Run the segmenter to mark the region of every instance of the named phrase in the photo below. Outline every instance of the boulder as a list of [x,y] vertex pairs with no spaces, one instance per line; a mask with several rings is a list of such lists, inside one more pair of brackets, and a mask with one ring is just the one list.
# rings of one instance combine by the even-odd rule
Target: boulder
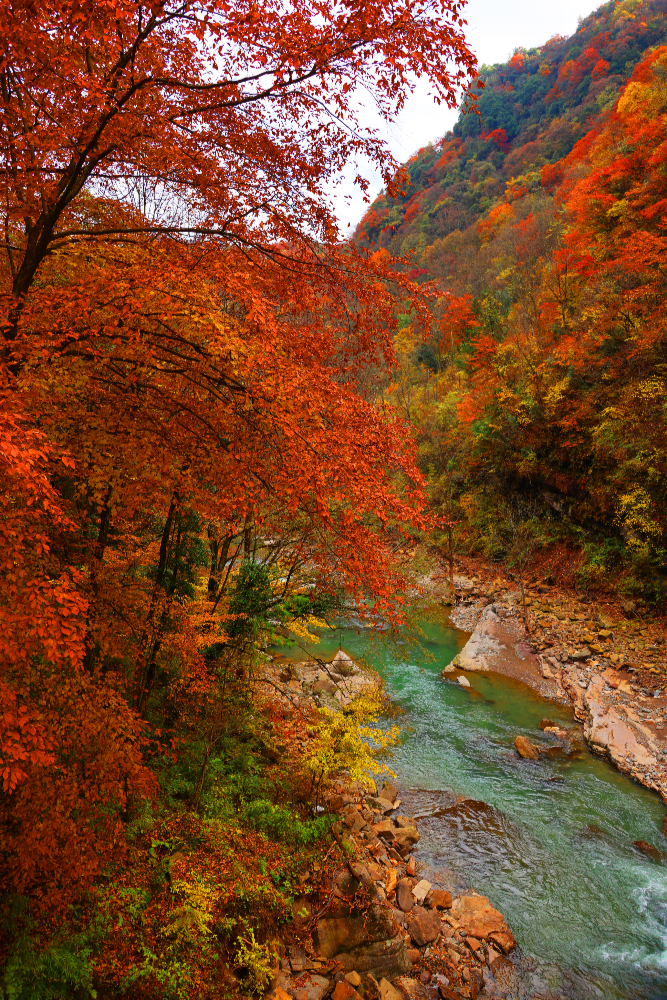
[[355,671],[355,666],[354,662],[348,654],[341,650],[339,650],[336,654],[331,662],[332,669],[341,676],[351,676]]
[[408,925],[408,931],[412,939],[418,946],[422,947],[436,940],[442,930],[441,920],[437,912],[427,910],[421,906],[416,906],[411,913]]
[[275,985],[265,996],[265,1000],[292,1000],[291,996],[279,985]]
[[393,802],[395,801],[398,795],[398,787],[388,782],[384,782],[382,787],[379,791],[379,796],[385,799],[391,800]]
[[443,1000],[464,1000],[461,994],[447,985],[440,983],[438,989],[439,997]]
[[515,740],[515,746],[520,756],[525,759],[535,760],[539,759],[539,750],[524,736],[519,735]]
[[381,978],[379,985],[380,1000],[403,1000],[400,994],[386,978]]
[[[344,979],[337,983],[332,995],[332,1000],[361,1000],[360,995],[351,983],[345,979]],[[360,985],[361,980],[357,973]]]
[[[349,872],[344,871],[336,879],[337,898],[324,918],[320,919],[316,928],[318,950],[326,959],[337,958],[345,972],[371,973],[375,975],[395,976],[407,972],[410,967],[403,937],[395,923],[391,909],[383,905],[376,886],[365,867],[357,863],[353,868],[356,878],[352,877]],[[366,902],[362,905],[357,905],[359,895],[364,894]]]
[[393,841],[397,832],[395,825],[391,819],[385,819],[374,825],[372,828],[376,836],[381,837],[386,840]]
[[418,842],[420,838],[420,834],[416,827],[412,826],[411,827],[397,828],[399,829],[394,828],[393,835],[393,841],[401,847],[410,846]]
[[432,889],[426,899],[426,903],[433,908],[440,909],[450,909],[452,905],[452,894],[446,890],[436,889]]
[[[395,984],[400,990],[406,1000],[425,1000],[428,995],[418,981],[409,977],[403,976],[398,979]],[[418,951],[417,956],[421,957]],[[425,976],[425,973],[420,974]]]
[[409,879],[405,878],[398,881],[396,889],[396,900],[400,909],[404,912],[408,912],[414,907],[414,899],[412,893],[412,887]]
[[412,890],[412,894],[417,904],[422,905],[431,888],[431,883],[424,879],[417,883]]
[[663,856],[662,852],[648,842],[641,840],[633,840],[633,847],[645,855],[651,858],[652,860],[660,862],[662,860]]
[[354,832],[358,832],[362,829],[367,826],[367,824],[360,812],[356,811],[351,811],[343,817],[343,821],[348,828],[349,829]]
[[294,1000],[323,1000],[329,990],[330,984],[329,980],[321,976],[315,975],[309,973],[299,978],[294,984],[293,994]]
[[469,936],[465,938],[466,944],[473,954],[477,952],[481,947],[481,943],[476,937]]
[[491,904],[487,898],[482,896],[461,896],[453,903],[452,914],[458,922],[460,932],[463,937],[471,936],[480,940],[488,939],[499,945],[505,954],[515,946],[512,934],[503,917]]
[[317,680],[313,686],[313,692],[318,693],[335,694],[338,689],[335,683],[328,677],[324,677]]
[[515,947],[516,943],[510,930],[508,928],[504,930],[495,931],[489,935],[488,940],[499,947],[506,956]]
[[370,808],[377,810],[385,814],[390,812],[394,809],[393,801],[379,797],[376,798],[370,797],[366,799],[366,801]]

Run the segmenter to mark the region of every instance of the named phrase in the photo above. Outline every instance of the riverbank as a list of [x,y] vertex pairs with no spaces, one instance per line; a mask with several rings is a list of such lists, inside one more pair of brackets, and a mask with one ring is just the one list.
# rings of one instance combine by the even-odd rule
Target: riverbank
[[589,748],[607,758],[618,770],[655,792],[667,803],[667,671],[664,626],[656,620],[639,618],[634,602],[586,601],[544,584],[526,590],[526,624],[521,596],[513,581],[480,573],[454,577],[457,601],[451,616],[453,626],[471,633],[469,640],[444,672],[491,671],[523,681],[544,697],[572,706]]
[[[482,991],[488,997],[504,995],[503,985],[512,980],[514,967],[508,957],[516,947],[513,935],[502,914],[483,896],[471,890],[451,893],[435,874],[425,879],[418,856],[419,818],[403,814],[398,787],[390,782],[368,788],[346,781],[334,783],[327,791],[326,810],[339,816],[332,829],[342,861],[336,867],[328,856],[321,865],[329,874],[307,873],[303,883],[306,890],[294,900],[294,925],[266,1000],[447,1000],[475,1000]],[[359,670],[348,655],[340,650],[328,664],[325,660],[296,662],[277,659],[267,665],[264,678],[281,699],[283,711],[291,718],[304,720],[314,704],[343,707],[376,678]],[[289,753],[306,753],[310,735],[308,725],[295,727]],[[448,807],[456,811],[462,800],[452,793]]]

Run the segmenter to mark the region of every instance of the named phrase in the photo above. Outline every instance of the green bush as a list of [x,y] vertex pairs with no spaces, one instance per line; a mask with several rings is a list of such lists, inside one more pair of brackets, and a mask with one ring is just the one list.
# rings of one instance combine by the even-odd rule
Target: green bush
[[303,821],[288,809],[276,805],[265,799],[257,799],[248,803],[241,812],[241,820],[247,825],[273,839],[290,843],[298,847],[315,843],[329,831],[329,819],[324,817]]
[[4,1000],[84,1000],[98,996],[93,987],[92,946],[79,934],[64,940],[51,943],[47,949],[41,952],[37,951],[32,940],[26,936],[19,939],[9,957],[1,980]]

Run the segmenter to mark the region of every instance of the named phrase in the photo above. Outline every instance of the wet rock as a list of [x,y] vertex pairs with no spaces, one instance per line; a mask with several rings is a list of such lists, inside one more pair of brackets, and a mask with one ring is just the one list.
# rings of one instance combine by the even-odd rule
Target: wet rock
[[412,886],[410,880],[406,878],[401,880],[397,883],[396,894],[396,900],[400,909],[404,912],[409,912],[414,906],[415,902],[412,893]]
[[407,951],[408,957],[413,965],[418,963],[422,957],[419,949],[409,948]]
[[546,719],[541,719],[539,725],[540,730],[545,730],[546,728],[550,728],[555,726],[555,724],[552,720]]
[[469,688],[471,687],[470,683],[465,676],[461,675],[458,678],[458,682],[461,686]]
[[436,889],[431,889],[431,890],[426,899],[426,903],[433,908],[440,909],[450,909],[452,905],[452,894],[446,890]]
[[361,985],[361,977],[355,970],[346,974],[344,978],[351,985],[356,989]]
[[636,849],[656,862],[662,861],[663,855],[657,848],[645,841],[641,840],[634,840],[632,843]]
[[585,839],[597,839],[605,836],[605,832],[596,823],[590,823],[579,831],[578,836],[579,836]]
[[412,939],[418,946],[422,947],[436,940],[441,931],[441,921],[439,915],[434,911],[429,911],[422,907],[416,906],[411,913],[408,925],[408,931]]
[[520,756],[525,759],[535,760],[539,759],[539,750],[524,736],[519,735],[515,740],[515,746]]
[[465,937],[470,936],[482,940],[489,940],[500,947],[503,952],[508,953],[515,945],[513,937],[502,915],[494,908],[486,897],[480,896],[463,896],[454,901],[452,909],[452,914],[458,922],[461,934]]
[[393,841],[397,832],[397,830],[392,820],[388,819],[385,819],[374,825],[372,828],[376,836],[380,837],[386,840]]

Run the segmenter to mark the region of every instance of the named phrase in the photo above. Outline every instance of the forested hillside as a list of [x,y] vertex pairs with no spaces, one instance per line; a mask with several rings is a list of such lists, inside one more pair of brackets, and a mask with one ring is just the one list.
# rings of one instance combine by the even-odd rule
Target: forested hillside
[[583,21],[572,38],[553,38],[539,49],[517,50],[507,64],[483,68],[479,114],[462,112],[453,131],[405,165],[409,181],[402,197],[378,197],[357,229],[357,243],[408,257],[405,266],[413,278],[432,287],[435,319],[430,337],[416,335],[407,303],[397,344],[402,361],[385,393],[419,429],[422,468],[429,475],[434,503],[462,544],[499,557],[521,542],[588,587],[615,587],[651,598],[664,594],[667,532],[666,392],[667,362],[665,327],[667,188],[667,22],[663,0],[625,0],[602,6]]

